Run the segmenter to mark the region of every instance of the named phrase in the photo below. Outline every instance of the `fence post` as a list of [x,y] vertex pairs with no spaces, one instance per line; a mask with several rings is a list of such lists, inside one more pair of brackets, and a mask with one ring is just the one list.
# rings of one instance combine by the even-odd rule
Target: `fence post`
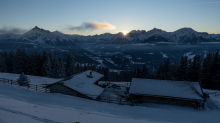
[[12,79],[11,81],[11,86],[12,84]]
[[87,98],[87,93],[86,95],[86,100]]
[[37,84],[36,86],[36,92],[37,90]]
[[9,79],[8,82],[9,84]]

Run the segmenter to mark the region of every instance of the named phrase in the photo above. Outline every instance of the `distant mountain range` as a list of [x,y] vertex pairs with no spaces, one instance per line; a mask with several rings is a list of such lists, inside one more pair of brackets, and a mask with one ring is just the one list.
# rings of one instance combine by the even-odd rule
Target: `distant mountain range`
[[113,43],[117,44],[134,43],[146,43],[167,42],[171,42],[179,44],[179,43],[188,44],[198,44],[202,42],[220,42],[220,34],[209,34],[206,32],[197,32],[190,28],[182,28],[176,31],[172,32],[167,32],[160,29],[155,28],[151,30],[146,32],[145,30],[134,30],[130,31],[127,35],[123,35],[123,33],[121,32],[114,34],[106,33],[98,35],[88,36],[76,35],[72,35],[64,34],[58,31],[51,32],[47,30],[45,30],[36,26],[37,27],[35,27],[29,31],[21,35],[17,34],[1,34],[0,37],[0,41],[15,42],[13,41],[20,42],[27,42],[41,44],[53,45],[64,46],[75,45],[75,43],[85,42],[102,43]]
[[42,29],[36,26],[37,27],[35,27],[29,31],[21,35],[17,34],[13,34],[9,33],[10,34],[4,34],[0,35],[0,41],[5,41],[14,42],[12,41],[21,42],[27,42],[39,44],[56,45],[60,46],[65,45],[75,45],[75,38],[71,35],[64,34],[58,31],[51,32],[47,30]]
[[88,36],[82,36],[77,38],[81,41],[90,42],[109,43],[148,43],[165,42],[182,43],[197,44],[203,42],[220,42],[220,34],[209,34],[206,32],[197,32],[190,28],[183,28],[173,32],[167,32],[160,29],[157,29],[155,28],[151,30],[146,32],[145,30],[134,30],[130,31],[127,35],[124,36],[123,33],[114,34],[106,33],[100,35]]

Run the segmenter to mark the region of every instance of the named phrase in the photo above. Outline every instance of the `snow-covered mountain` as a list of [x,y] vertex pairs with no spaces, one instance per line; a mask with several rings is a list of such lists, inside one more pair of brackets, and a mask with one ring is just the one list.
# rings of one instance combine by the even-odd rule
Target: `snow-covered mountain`
[[22,40],[27,40],[34,43],[46,44],[53,45],[73,45],[74,43],[74,38],[73,38],[69,35],[64,34],[58,31],[51,32],[47,30],[42,29],[36,26],[37,27],[35,27],[29,31],[23,34],[22,36]]
[[4,40],[13,39],[17,39],[21,37],[21,35],[17,34],[9,33],[5,33],[7,34],[1,34],[0,36],[0,40]]
[[100,35],[88,36],[74,37],[80,41],[86,42],[90,42],[109,43],[149,43],[164,42],[168,42],[193,44],[197,44],[201,42],[213,42],[220,41],[220,34],[209,34],[206,32],[198,32],[190,28],[182,28],[176,31],[172,32],[167,32],[160,29],[155,28],[146,32],[145,30],[134,30],[130,31],[127,35],[122,35],[124,34],[120,32],[116,34],[105,33]]
[[51,32],[47,30],[45,30],[36,26],[37,27],[35,27],[29,31],[21,35],[17,34],[4,34],[0,35],[0,41],[7,41],[13,39],[13,41],[22,42],[27,42],[40,44],[55,45],[60,45],[58,46],[67,45],[74,45],[75,40],[76,42],[75,38],[72,38],[73,36],[61,33],[62,32],[57,31]]
[[127,35],[125,35],[121,32],[120,32],[116,34],[106,33],[98,35],[89,36],[75,35],[70,35],[64,34],[58,31],[51,32],[47,30],[45,30],[36,26],[36,27],[27,32],[22,35],[14,34],[1,34],[0,37],[0,41],[11,40],[23,41],[27,42],[43,44],[52,45],[73,45],[76,43],[81,42],[85,42],[106,43],[117,43],[121,44],[128,43],[146,43],[167,42],[180,43],[193,44],[197,44],[201,42],[219,42],[220,40],[220,34],[209,34],[206,32],[198,32],[190,28],[182,28],[173,32],[167,32],[160,29],[155,28],[151,30],[147,31],[143,30],[134,30],[130,31]]

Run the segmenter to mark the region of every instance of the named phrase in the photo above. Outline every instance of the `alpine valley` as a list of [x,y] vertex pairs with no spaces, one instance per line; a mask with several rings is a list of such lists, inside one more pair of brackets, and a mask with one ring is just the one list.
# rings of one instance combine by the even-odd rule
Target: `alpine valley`
[[18,47],[26,49],[28,53],[34,53],[37,51],[42,54],[44,50],[51,51],[55,54],[58,54],[66,58],[69,52],[72,52],[75,58],[75,61],[81,63],[91,63],[93,64],[109,66],[110,69],[119,70],[134,70],[136,66],[140,66],[140,69],[145,63],[148,68],[150,72],[155,72],[161,63],[168,58],[169,58],[172,63],[179,62],[182,55],[187,55],[189,59],[193,57],[198,54],[203,58],[205,57],[208,52],[212,53],[218,50],[220,46],[220,34],[209,34],[205,32],[197,32],[190,28],[183,28],[173,32],[167,32],[160,29],[155,28],[151,30],[147,31],[143,30],[133,30],[125,35],[121,32],[114,34],[106,33],[98,35],[89,36],[77,35],[70,35],[64,34],[58,31],[51,32],[43,29],[36,26],[29,31],[21,35],[19,34],[0,34],[0,49],[2,53],[11,51],[12,50],[16,51]]

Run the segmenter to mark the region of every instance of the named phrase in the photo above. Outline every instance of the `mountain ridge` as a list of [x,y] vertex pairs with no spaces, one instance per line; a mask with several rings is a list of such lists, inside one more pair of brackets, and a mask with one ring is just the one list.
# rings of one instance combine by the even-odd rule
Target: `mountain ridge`
[[198,32],[194,30],[191,28],[182,28],[177,30],[173,32],[167,32],[163,30],[155,28],[151,30],[147,31],[143,30],[132,30],[126,35],[125,35],[121,32],[114,34],[109,33],[105,33],[98,35],[92,35],[87,36],[79,35],[74,35],[65,34],[61,32],[57,31],[50,32],[49,30],[45,30],[36,26],[27,32],[21,35],[17,34],[2,34],[0,35],[0,39],[1,41],[6,40],[12,40],[27,41],[33,43],[45,44],[52,45],[73,45],[76,43],[81,42],[85,42],[106,43],[147,43],[168,42],[179,43],[194,44],[198,44],[202,42],[219,42],[220,40],[220,34],[209,34],[206,32]]

